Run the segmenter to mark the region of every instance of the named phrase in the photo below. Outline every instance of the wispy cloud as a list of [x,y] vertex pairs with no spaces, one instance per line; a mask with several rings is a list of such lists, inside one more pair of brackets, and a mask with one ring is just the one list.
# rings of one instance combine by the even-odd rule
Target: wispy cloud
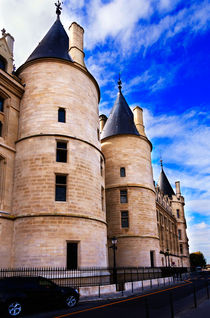
[[188,229],[188,234],[190,242],[190,251],[193,252],[200,251],[204,254],[205,258],[210,259],[210,253],[209,242],[208,238],[210,237],[210,225],[205,223],[206,222],[203,222],[192,225],[191,224],[190,231]]

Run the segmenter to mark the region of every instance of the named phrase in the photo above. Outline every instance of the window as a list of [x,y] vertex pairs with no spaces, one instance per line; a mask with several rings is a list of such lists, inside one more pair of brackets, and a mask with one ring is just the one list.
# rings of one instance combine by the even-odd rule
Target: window
[[182,239],[181,230],[179,228],[178,233],[178,239],[181,240]]
[[100,132],[98,128],[97,129],[97,137],[100,142]]
[[2,135],[2,128],[3,126],[1,120],[0,122],[0,138]]
[[103,175],[103,159],[101,156],[100,161],[100,171],[102,177]]
[[128,201],[127,194],[127,190],[120,190],[120,203],[127,203]]
[[67,184],[66,186],[67,176],[65,175],[56,175],[56,184],[55,197],[55,201],[66,201],[66,190]]
[[71,243],[67,242],[67,269],[71,270],[72,269],[77,269],[78,267],[78,244],[76,243]]
[[120,169],[120,177],[125,177],[126,176],[125,169],[126,168],[122,167]]
[[101,187],[101,202],[102,212],[104,209],[104,189],[105,188]]
[[67,162],[67,142],[63,142],[57,141],[56,157],[56,161],[59,162]]
[[128,211],[121,211],[121,227],[124,228],[128,228],[129,226]]
[[3,103],[4,105],[4,99],[0,97],[0,112],[3,112],[4,110]]
[[180,254],[183,254],[183,244],[180,244]]
[[0,56],[0,69],[5,70],[6,68],[6,64],[4,59]]
[[177,211],[177,218],[180,218],[180,213],[179,209],[175,210]]
[[62,122],[65,123],[66,121],[66,112],[64,108],[59,108],[58,111],[58,122]]

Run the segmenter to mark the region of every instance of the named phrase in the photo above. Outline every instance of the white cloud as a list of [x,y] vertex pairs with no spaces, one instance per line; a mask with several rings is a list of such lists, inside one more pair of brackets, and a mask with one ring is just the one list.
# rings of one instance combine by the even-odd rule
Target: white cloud
[[207,260],[207,262],[210,262],[210,247],[209,243],[210,233],[210,225],[209,225],[204,222],[200,222],[202,223],[195,224],[190,226],[187,231],[188,231],[188,236],[190,244],[190,253],[200,251],[204,254],[204,256]]

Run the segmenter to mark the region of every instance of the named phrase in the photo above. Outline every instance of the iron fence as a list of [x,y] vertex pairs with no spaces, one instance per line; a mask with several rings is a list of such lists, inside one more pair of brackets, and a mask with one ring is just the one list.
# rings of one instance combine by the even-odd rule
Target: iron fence
[[69,286],[76,287],[99,286],[113,284],[123,284],[127,282],[131,282],[149,280],[160,278],[168,277],[172,277],[175,279],[179,279],[183,273],[189,272],[189,269],[185,267],[180,268],[160,267],[132,267],[110,268],[98,268],[94,267],[90,268],[85,268],[73,269],[69,270],[65,268],[59,268],[43,267],[41,268],[4,268],[0,269],[0,279],[5,277],[18,276],[26,276],[30,277],[37,276],[41,276],[50,279],[56,283],[61,286]]

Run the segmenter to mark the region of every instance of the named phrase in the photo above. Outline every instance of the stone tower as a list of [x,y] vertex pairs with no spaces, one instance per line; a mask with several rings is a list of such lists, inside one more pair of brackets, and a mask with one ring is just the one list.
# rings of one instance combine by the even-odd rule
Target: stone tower
[[[139,106],[134,109],[134,116],[130,109],[121,91],[121,81],[119,81],[119,90],[116,101],[101,133],[102,149],[105,159],[106,166],[105,173],[106,195],[106,205],[108,229],[108,237],[109,247],[111,244],[110,240],[114,235],[117,239],[116,266],[144,266],[159,265],[159,243],[157,229],[155,195],[151,162],[151,154],[152,146],[145,134],[142,117],[142,110]],[[112,254],[110,251],[110,265],[113,265]],[[103,115],[101,119],[103,123],[106,119]]]
[[66,266],[70,269],[85,266],[107,266],[107,230],[104,201],[102,199],[104,186],[103,167],[104,158],[101,150],[99,134],[98,105],[100,94],[97,82],[85,67],[83,48],[83,30],[77,23],[72,23],[69,30],[70,40],[60,21],[60,11],[57,10],[57,19],[46,35],[27,60],[17,71],[18,75],[25,87],[25,92],[20,105],[19,130],[16,150],[13,199],[14,229],[14,249],[12,266]]
[[[189,250],[188,239],[187,235],[186,230],[187,227],[185,218],[184,207],[185,203],[184,198],[181,194],[180,186],[180,182],[179,181],[175,182],[176,188],[176,194],[170,184],[166,175],[164,171],[162,163],[161,164],[161,169],[160,176],[158,181],[158,185],[161,191],[164,195],[164,197],[168,198],[170,200],[171,210],[172,208],[172,213],[175,218],[177,222],[177,230],[178,254],[179,258],[180,262],[179,261],[179,266],[185,267],[189,267],[190,266],[189,259]],[[171,251],[169,251],[169,254],[172,255]]]
[[184,207],[185,203],[184,197],[181,194],[180,183],[181,182],[177,181],[175,182],[176,188],[176,193],[172,198],[172,209],[173,213],[177,220],[178,237],[179,249],[180,256],[181,260],[181,265],[185,267],[189,267],[190,266],[189,259],[189,247],[187,233],[186,234],[187,225],[185,217]]

